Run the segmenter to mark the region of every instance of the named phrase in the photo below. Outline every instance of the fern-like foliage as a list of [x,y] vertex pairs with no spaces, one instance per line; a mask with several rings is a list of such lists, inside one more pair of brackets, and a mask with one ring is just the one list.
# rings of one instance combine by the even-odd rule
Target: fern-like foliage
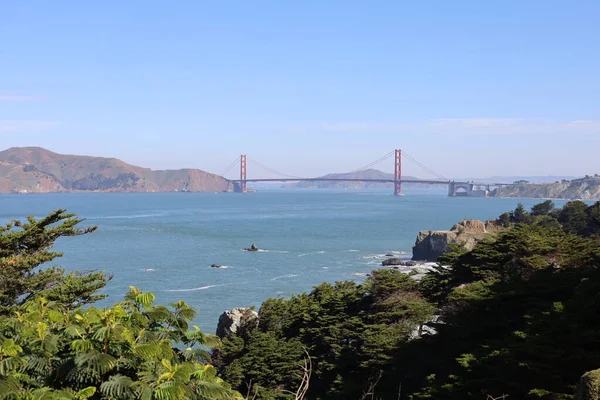
[[155,296],[131,286],[123,301],[112,307],[100,309],[94,307],[70,309],[40,297],[24,304],[11,315],[0,317],[0,400],[9,399],[108,399],[112,400],[239,399],[243,398],[216,375],[216,370],[208,364],[210,360],[209,350],[220,343],[213,335],[204,334],[198,327],[188,330],[196,312],[184,302],[173,303],[170,307],[154,304]]

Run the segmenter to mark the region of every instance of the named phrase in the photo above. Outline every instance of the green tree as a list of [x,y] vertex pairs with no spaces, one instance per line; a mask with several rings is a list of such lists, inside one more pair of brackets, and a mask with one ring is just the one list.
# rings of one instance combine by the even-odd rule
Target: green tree
[[[412,342],[400,349],[396,368],[404,379],[404,389],[416,399],[450,399],[508,395],[517,398],[572,399],[579,375],[600,365],[600,348],[593,338],[600,335],[598,308],[589,305],[599,302],[600,278],[597,267],[600,263],[600,241],[586,236],[581,228],[573,229],[573,223],[581,214],[568,208],[565,214],[576,218],[562,218],[568,227],[540,224],[534,218],[492,238],[478,243],[472,251],[457,250],[440,259],[447,267],[438,269],[422,280],[425,294],[439,305],[442,324],[436,324],[437,334],[418,342]],[[409,369],[403,362],[411,360]]]
[[561,209],[556,211],[556,217],[563,227],[564,230],[571,233],[582,235],[588,234],[588,216],[587,211],[588,207],[583,201],[572,201],[564,205]]
[[554,209],[555,208],[554,204],[551,200],[547,200],[543,202],[535,205],[531,208],[531,215],[536,216],[546,216],[550,214]]
[[523,205],[520,202],[513,212],[511,212],[510,218],[512,223],[527,223],[529,220],[529,215],[525,209]]
[[397,391],[397,376],[389,369],[399,346],[418,335],[420,327],[432,318],[435,307],[424,299],[418,288],[418,282],[407,275],[396,270],[379,270],[374,272],[362,286],[350,281],[318,285],[310,293],[295,296],[288,300],[280,299],[270,299],[264,302],[259,312],[259,326],[247,334],[226,339],[219,355],[224,378],[243,391],[250,380],[263,389],[256,392],[259,399],[280,399],[295,398],[289,393],[297,388],[302,376],[303,349],[307,350],[310,355],[313,367],[312,376],[307,398],[340,399],[359,398],[361,393],[367,391],[374,380],[380,381],[382,386],[390,384]]
[[154,305],[154,295],[132,287],[125,300],[109,308],[78,308],[71,310],[56,302],[51,302],[42,297],[24,304],[11,316],[0,317],[0,399],[60,398],[131,399],[238,399],[242,397],[216,375],[216,369],[209,364],[208,349],[219,342],[213,335],[205,335],[196,327],[189,331],[189,323],[196,315],[195,311],[183,302],[171,303],[171,309],[161,305]]
[[65,269],[55,266],[43,268],[44,265],[63,255],[50,249],[59,237],[83,235],[94,231],[97,227],[76,228],[82,220],[62,210],[58,210],[39,220],[29,216],[25,222],[15,220],[0,228],[0,313],[7,313],[16,305],[22,304],[39,296],[58,302],[72,308],[77,306],[91,303],[105,297],[96,291],[105,286],[110,277],[101,272],[92,271],[66,273]]

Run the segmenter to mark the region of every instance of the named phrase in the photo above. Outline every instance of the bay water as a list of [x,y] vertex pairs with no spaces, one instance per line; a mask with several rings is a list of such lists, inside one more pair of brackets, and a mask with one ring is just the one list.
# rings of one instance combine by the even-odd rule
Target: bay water
[[[503,212],[514,209],[520,201],[528,208],[541,200],[517,199],[447,197],[445,191],[419,190],[407,191],[404,197],[393,197],[388,190],[312,190],[272,189],[264,191],[244,194],[228,193],[85,193],[0,195],[0,222],[31,215],[40,218],[59,207],[86,219],[82,226],[96,225],[100,228],[91,234],[59,239],[55,248],[65,254],[53,264],[76,270],[103,270],[115,276],[104,290],[110,297],[98,304],[104,306],[119,301],[131,285],[155,294],[159,303],[183,300],[198,310],[197,324],[206,332],[214,333],[220,313],[227,309],[257,305],[269,297],[286,297],[304,292],[321,283],[348,280],[362,281],[370,271],[379,267],[386,254],[391,253],[408,259],[419,230],[448,229],[462,219],[493,219]],[[254,242],[264,251],[254,252],[241,251]],[[220,264],[225,268],[211,268],[211,264]]]

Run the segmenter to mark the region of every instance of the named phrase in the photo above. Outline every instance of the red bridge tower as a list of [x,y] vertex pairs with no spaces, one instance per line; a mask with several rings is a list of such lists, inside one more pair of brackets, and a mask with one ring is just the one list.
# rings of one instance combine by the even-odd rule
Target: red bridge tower
[[242,193],[246,193],[247,191],[246,181],[247,179],[247,168],[246,155],[241,155],[240,158],[240,192]]
[[396,148],[395,153],[395,157],[394,180],[394,196],[402,196],[402,185],[401,181],[402,177],[402,172],[401,168],[402,164],[402,150]]

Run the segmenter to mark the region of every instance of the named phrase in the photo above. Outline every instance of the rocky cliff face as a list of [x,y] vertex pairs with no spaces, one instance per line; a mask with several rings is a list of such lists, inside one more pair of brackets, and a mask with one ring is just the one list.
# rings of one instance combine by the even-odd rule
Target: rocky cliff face
[[258,313],[250,308],[234,308],[231,310],[226,310],[219,318],[216,334],[221,339],[229,337],[242,329],[248,329],[255,328],[258,324]]
[[453,226],[450,230],[444,231],[422,231],[418,234],[413,251],[413,260],[426,261],[437,261],[437,258],[450,250],[450,245],[457,244],[463,246],[469,250],[473,248],[478,241],[489,235],[497,232],[503,228],[495,221],[488,221],[484,222],[476,220],[463,220]]
[[130,165],[118,159],[58,154],[41,148],[33,147],[13,148],[0,152],[0,193],[36,193],[82,191],[121,192],[154,192],[169,191],[214,192],[231,191],[233,188],[231,183],[223,177],[195,169],[157,171]]
[[593,200],[600,200],[600,178],[589,177],[591,178],[577,179],[558,183],[536,184],[522,184],[514,185],[498,188],[491,193],[492,196],[499,197],[545,198],[548,199],[570,199]]

